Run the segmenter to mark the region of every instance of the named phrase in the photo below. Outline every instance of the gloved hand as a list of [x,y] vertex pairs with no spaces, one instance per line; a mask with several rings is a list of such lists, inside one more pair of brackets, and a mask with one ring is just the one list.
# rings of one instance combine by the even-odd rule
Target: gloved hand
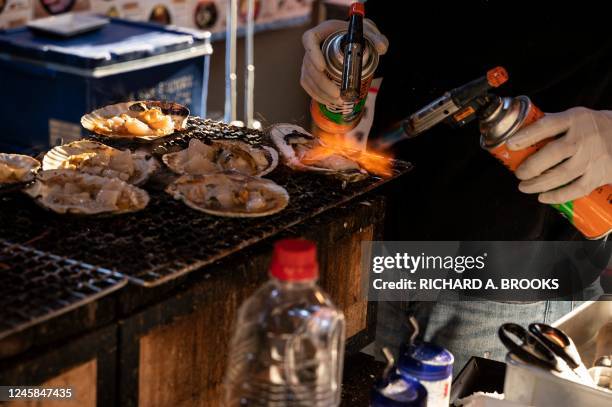
[[522,181],[519,185],[519,190],[525,193],[540,193],[538,198],[541,203],[559,204],[588,195],[596,188],[612,182],[612,111],[596,111],[581,107],[576,107],[563,112],[546,114],[543,118],[521,130],[507,141],[507,145],[510,150],[519,150],[535,144],[541,140],[563,134],[561,137],[550,142],[523,162],[516,171],[516,176]]
[[[345,21],[337,20],[328,20],[305,32],[302,38],[303,45],[306,51],[303,61],[300,84],[309,95],[315,100],[323,104],[342,103],[339,87],[330,80],[324,73],[326,65],[324,57],[321,51],[321,44],[329,35],[338,30],[347,28],[349,24]],[[382,55],[387,52],[388,45],[388,41],[386,37],[380,33],[376,26],[371,20],[364,19],[364,32],[373,43],[378,53]]]

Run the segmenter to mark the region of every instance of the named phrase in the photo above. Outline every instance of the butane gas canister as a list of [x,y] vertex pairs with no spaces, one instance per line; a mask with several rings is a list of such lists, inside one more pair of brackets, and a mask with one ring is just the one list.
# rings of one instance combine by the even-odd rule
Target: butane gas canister
[[[362,56],[362,68],[361,85],[358,100],[350,102],[346,101],[340,104],[325,105],[314,100],[311,103],[311,115],[316,126],[325,132],[333,134],[345,134],[356,126],[361,118],[371,82],[379,61],[379,56],[371,40],[365,34],[365,45]],[[343,40],[348,30],[340,30],[329,35],[322,45],[322,50],[326,63],[326,76],[340,88],[341,84],[344,59]]]
[[[506,141],[519,130],[533,123],[543,117],[544,113],[533,104],[527,96],[520,96],[513,98],[505,97],[499,99],[499,103],[491,109],[480,119],[481,141],[481,146],[490,152],[509,169],[514,172],[525,159],[537,151],[555,138],[543,140],[530,147],[517,151],[512,151],[507,148]],[[587,196],[561,204],[552,205],[566,217],[584,236],[590,239],[599,239],[609,234],[612,230],[612,187],[607,184],[597,188]]]

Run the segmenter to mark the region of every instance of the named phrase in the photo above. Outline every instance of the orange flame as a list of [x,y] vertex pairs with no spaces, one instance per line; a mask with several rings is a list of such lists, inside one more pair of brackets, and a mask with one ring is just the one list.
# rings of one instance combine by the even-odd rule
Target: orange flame
[[391,156],[385,155],[378,152],[370,152],[363,150],[361,146],[353,139],[342,135],[335,135],[323,132],[319,132],[318,137],[322,144],[317,146],[309,151],[307,155],[301,160],[305,163],[311,162],[313,163],[321,160],[333,155],[340,155],[358,163],[361,167],[370,173],[385,177],[389,177],[393,174],[392,169],[393,165]]

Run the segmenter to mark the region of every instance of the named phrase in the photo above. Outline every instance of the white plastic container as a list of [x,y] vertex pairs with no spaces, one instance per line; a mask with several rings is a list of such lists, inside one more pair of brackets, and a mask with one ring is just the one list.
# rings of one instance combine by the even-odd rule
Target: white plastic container
[[[505,399],[528,405],[539,406],[572,407],[592,407],[612,406],[612,391],[586,386],[563,378],[539,368],[527,365],[508,354],[506,361],[506,377],[504,387]],[[595,350],[595,339],[600,328],[612,318],[612,296],[598,301],[588,301],[552,324],[562,330],[572,338],[582,358],[587,367],[591,365]]]
[[533,406],[578,407],[595,407],[612,406],[612,392],[602,389],[587,386],[565,379],[543,369],[526,364],[509,354],[506,358],[506,374],[504,388],[505,400]]

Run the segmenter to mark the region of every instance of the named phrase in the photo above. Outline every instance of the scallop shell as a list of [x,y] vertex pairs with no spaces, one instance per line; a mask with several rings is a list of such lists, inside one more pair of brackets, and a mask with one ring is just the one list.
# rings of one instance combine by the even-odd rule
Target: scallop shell
[[308,165],[301,162],[294,148],[290,143],[290,139],[294,137],[301,140],[300,144],[307,148],[312,148],[318,145],[322,145],[321,141],[299,126],[291,124],[276,124],[270,128],[269,133],[271,139],[277,148],[281,155],[285,164],[294,170],[318,172],[333,176],[347,182],[354,182],[362,180],[368,177],[368,173],[355,162],[348,157],[339,154],[336,156],[345,161],[353,162],[360,169],[341,170],[319,166]]
[[[62,169],[62,164],[72,156],[90,152],[117,151],[117,149],[98,142],[86,140],[81,140],[55,147],[45,154],[42,161],[42,170],[49,170]],[[142,151],[137,151],[131,154],[135,167],[135,172],[126,182],[135,185],[143,185],[148,179],[159,167],[157,160]],[[88,173],[86,168],[78,171]],[[100,175],[96,174],[91,173],[91,175]]]
[[[252,157],[255,154],[259,154],[263,153],[267,161],[267,166],[258,166],[256,172],[245,175],[261,177],[273,171],[278,166],[278,154],[275,149],[267,146],[253,146],[241,141],[225,140],[213,140],[209,145],[219,149],[234,151],[237,149],[244,152]],[[177,152],[166,154],[162,157],[162,161],[174,172],[181,175],[189,174],[196,175],[187,170],[186,165],[188,161],[187,155],[189,148]],[[217,171],[232,170],[224,167],[220,164],[216,162],[213,164],[217,167]]]
[[[261,217],[270,215],[280,212],[288,205],[289,195],[285,189],[271,180],[243,175],[233,172],[221,172],[212,174],[200,175],[184,175],[168,186],[165,191],[176,199],[181,200],[188,206],[196,210],[217,216],[245,218],[250,217]],[[218,208],[205,202],[211,202],[215,196],[215,202],[220,205],[219,201],[212,192],[220,186],[226,186],[230,188],[229,193],[227,189],[220,191],[228,193],[233,197],[239,191],[247,190],[251,193],[257,191],[265,195],[266,207],[256,211],[249,211],[245,209],[231,208]],[[197,201],[189,197],[190,193],[202,196]]]
[[[138,211],[145,208],[149,201],[149,196],[146,191],[115,178],[107,178],[78,172],[70,170],[51,170],[39,172],[34,183],[23,191],[32,198],[41,206],[60,214],[86,214],[90,215],[104,213],[119,214]],[[100,197],[100,191],[105,187],[113,186],[107,191],[112,192],[119,191],[120,197],[128,200],[128,205],[119,209],[114,203],[106,202]],[[68,192],[65,191],[67,183],[76,190]],[[76,194],[87,194],[88,197],[76,197]],[[72,198],[72,201],[62,201],[62,198],[67,199]]]
[[14,154],[0,153],[0,178],[0,185],[14,184],[32,181],[41,166],[40,162],[34,158],[26,155]]
[[[172,102],[150,101],[132,101],[105,106],[81,117],[81,125],[86,129],[97,134],[111,138],[135,139],[151,141],[172,134],[176,131],[184,130],[190,113],[188,108],[177,103]],[[170,115],[174,122],[174,129],[164,134],[156,135],[139,136],[127,134],[115,134],[102,131],[99,128],[100,121],[123,114],[128,113],[134,109],[133,105],[143,104],[148,108],[157,107],[161,109],[163,114]]]

